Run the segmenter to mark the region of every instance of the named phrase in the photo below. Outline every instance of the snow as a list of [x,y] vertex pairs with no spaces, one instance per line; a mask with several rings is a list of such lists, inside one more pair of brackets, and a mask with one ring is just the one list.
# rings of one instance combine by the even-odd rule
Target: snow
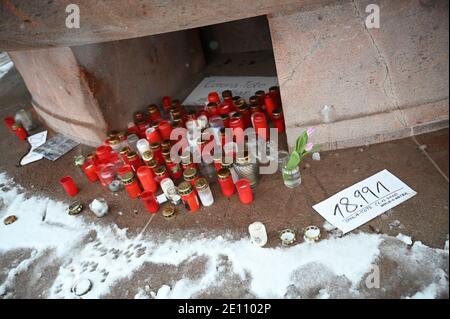
[[406,244],[408,245],[412,245],[412,241],[411,237],[404,235],[401,233],[400,233],[395,237],[400,240]]
[[9,57],[6,53],[2,52],[4,53],[0,53],[0,79],[8,73],[10,69],[14,66],[13,62],[9,59]]
[[[16,266],[10,265],[5,279],[0,285],[0,296],[14,297],[15,277],[27,271],[39,262],[60,265],[56,275],[48,283],[49,287],[41,295],[47,298],[77,298],[71,290],[73,284],[82,278],[91,282],[93,287],[80,298],[102,298],[121,289],[119,284],[131,280],[136,290],[131,294],[136,298],[194,298],[219,286],[222,292],[237,287],[251,296],[262,298],[278,298],[303,296],[318,298],[361,297],[366,293],[362,288],[366,276],[380,259],[392,259],[399,265],[398,269],[405,272],[404,276],[416,280],[418,289],[404,294],[407,298],[419,297],[440,296],[448,285],[445,269],[445,260],[448,264],[448,250],[432,249],[416,241],[407,253],[402,241],[413,241],[407,236],[396,238],[378,234],[352,233],[340,238],[332,237],[319,241],[314,245],[301,243],[288,247],[265,248],[255,247],[247,236],[236,238],[229,234],[183,234],[173,231],[169,234],[148,231],[147,235],[129,235],[126,229],[121,229],[114,225],[103,226],[89,221],[82,215],[72,216],[67,213],[68,204],[37,196],[27,196],[24,190],[4,174],[0,174],[0,198],[5,203],[0,210],[0,219],[13,213],[19,217],[16,223],[7,226],[2,223],[0,227],[0,253],[22,249],[31,249],[31,254]],[[146,271],[145,289],[132,277],[147,268],[179,269],[185,264],[195,264],[200,273],[192,279],[188,273],[180,271],[163,279]],[[45,254],[50,254],[51,258],[39,258]],[[198,266],[199,257],[204,261]],[[395,290],[395,286],[383,288]]]

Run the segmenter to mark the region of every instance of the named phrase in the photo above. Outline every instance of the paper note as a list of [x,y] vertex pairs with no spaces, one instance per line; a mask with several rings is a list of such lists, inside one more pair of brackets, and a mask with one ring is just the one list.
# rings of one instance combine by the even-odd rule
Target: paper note
[[344,234],[362,225],[376,217],[416,195],[417,193],[386,169],[376,174],[347,188],[325,200],[313,206],[315,210],[334,226],[339,228]]
[[22,166],[42,159],[43,157],[41,154],[34,152],[35,149],[45,143],[47,138],[47,131],[42,131],[44,132],[37,133],[28,137],[27,139],[31,146],[29,153],[28,153],[21,159],[20,164]]
[[68,138],[61,134],[58,134],[51,138],[44,144],[35,149],[34,152],[38,153],[42,155],[46,158],[52,161],[56,160],[71,150],[76,146],[80,144]]
[[243,76],[215,76],[204,78],[200,83],[183,102],[183,105],[204,105],[207,101],[208,93],[215,91],[220,95],[223,90],[231,90],[234,96],[239,96],[247,100],[257,91],[262,89],[267,93],[270,87],[278,85],[277,77],[244,76]]

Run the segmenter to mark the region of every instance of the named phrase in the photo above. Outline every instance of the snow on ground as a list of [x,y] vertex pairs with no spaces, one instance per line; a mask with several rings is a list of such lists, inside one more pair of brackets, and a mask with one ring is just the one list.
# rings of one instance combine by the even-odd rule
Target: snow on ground
[[[93,288],[81,298],[97,298],[110,296],[124,288],[132,290],[130,298],[194,298],[216,293],[218,286],[222,297],[238,291],[238,296],[265,298],[345,298],[381,297],[392,295],[407,298],[439,298],[448,291],[448,251],[429,248],[418,242],[408,247],[404,242],[408,237],[403,235],[400,239],[388,236],[362,233],[349,234],[340,238],[333,237],[314,244],[301,243],[289,248],[262,248],[252,245],[247,237],[235,238],[230,235],[195,234],[189,237],[175,234],[161,234],[149,232],[146,236],[133,236],[114,225],[104,226],[89,222],[82,215],[72,216],[67,214],[67,204],[38,196],[27,196],[25,190],[16,184],[4,174],[0,174],[0,220],[13,213],[19,218],[11,225],[0,224],[0,256],[26,248],[32,252],[16,262],[4,266],[0,271],[0,297],[11,298],[23,296],[21,291],[31,287],[21,287],[16,283],[18,276],[31,272],[39,279],[40,273],[34,269],[58,266],[54,275],[36,297],[57,298],[79,298],[70,290],[77,281],[89,279]],[[373,271],[373,266],[387,259],[398,263],[398,269],[391,273],[381,273],[381,289],[371,291],[365,286],[366,278]],[[145,284],[133,278],[149,265],[155,270],[144,273]],[[405,281],[403,277],[409,278],[409,285],[399,294],[392,293]],[[186,265],[192,264],[201,271],[192,276]],[[177,269],[173,274],[160,269]],[[205,261],[199,264],[199,258]]]
[[9,71],[13,66],[14,65],[12,61],[10,59],[6,52],[0,52],[0,79],[9,72]]

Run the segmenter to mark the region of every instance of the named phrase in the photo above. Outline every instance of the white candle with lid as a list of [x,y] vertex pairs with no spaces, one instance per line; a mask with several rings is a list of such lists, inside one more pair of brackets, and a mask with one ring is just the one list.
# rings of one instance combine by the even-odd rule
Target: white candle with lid
[[143,156],[144,152],[149,151],[150,151],[150,145],[147,139],[139,139],[136,144],[137,149],[141,156]]

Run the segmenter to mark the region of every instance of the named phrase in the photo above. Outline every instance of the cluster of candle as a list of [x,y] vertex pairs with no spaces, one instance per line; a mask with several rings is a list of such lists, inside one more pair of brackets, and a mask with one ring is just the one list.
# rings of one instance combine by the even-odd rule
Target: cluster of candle
[[11,117],[7,117],[4,119],[5,123],[11,131],[15,133],[18,138],[22,141],[26,140],[28,136],[28,132],[23,126],[21,123],[15,121],[15,119]]
[[[284,123],[278,87],[271,87],[268,94],[259,90],[249,100],[249,105],[242,97],[232,96],[231,90],[222,92],[222,100],[217,92],[211,92],[208,96],[208,102],[205,108],[197,111],[186,111],[179,101],[164,96],[162,103],[162,112],[155,104],[148,106],[146,112],[135,112],[133,122],[129,124],[126,132],[111,132],[104,144],[96,148],[95,152],[88,155],[80,167],[91,182],[99,181],[104,186],[115,191],[116,182],[119,178],[130,198],[140,198],[150,213],[155,213],[161,208],[155,195],[160,188],[170,203],[177,205],[183,203],[187,210],[194,212],[200,209],[201,205],[210,207],[214,202],[214,198],[208,183],[217,181],[223,195],[229,197],[237,192],[240,200],[244,205],[253,202],[253,189],[257,180],[246,167],[249,155],[247,151],[242,158],[233,158],[237,163],[226,163],[222,156],[214,158],[214,165],[194,162],[191,154],[182,151],[191,145],[186,144],[179,152],[181,163],[173,160],[170,153],[173,145],[183,139],[171,140],[171,133],[174,128],[187,128],[187,135],[195,128],[216,127],[222,134],[224,128],[232,128],[234,142],[244,141],[239,135],[247,128],[253,127],[263,139],[269,138],[269,120],[280,133],[284,132]],[[197,145],[201,151],[207,141],[199,139]],[[224,133],[221,149],[224,150]],[[61,184],[67,183],[67,176]],[[73,197],[74,191],[68,192]],[[214,141],[213,137],[208,141]]]

